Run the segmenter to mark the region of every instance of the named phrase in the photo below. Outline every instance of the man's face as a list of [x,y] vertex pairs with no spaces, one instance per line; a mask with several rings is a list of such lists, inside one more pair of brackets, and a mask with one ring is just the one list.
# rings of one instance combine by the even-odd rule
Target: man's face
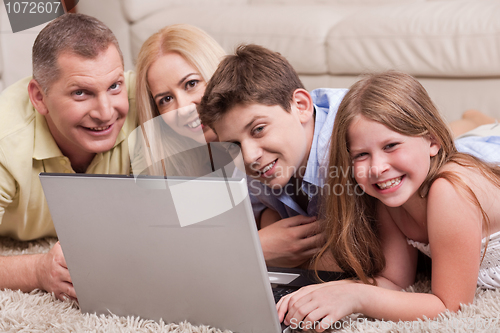
[[280,106],[268,106],[260,104],[244,105],[238,105],[228,111],[221,119],[214,124],[214,128],[219,137],[220,141],[236,143],[240,145],[247,174],[272,188],[277,189],[284,187],[292,176],[300,178],[306,169],[314,127],[312,123],[312,132],[310,119],[306,119],[292,103],[292,109],[290,113],[286,111]]
[[41,103],[37,109],[46,119],[51,133],[62,152],[67,156],[83,156],[108,151],[113,147],[127,115],[129,106],[122,61],[115,45],[110,45],[107,50],[103,51],[94,59],[87,59],[69,52],[64,52],[57,57],[60,74],[59,80],[52,83],[47,94],[41,93]]

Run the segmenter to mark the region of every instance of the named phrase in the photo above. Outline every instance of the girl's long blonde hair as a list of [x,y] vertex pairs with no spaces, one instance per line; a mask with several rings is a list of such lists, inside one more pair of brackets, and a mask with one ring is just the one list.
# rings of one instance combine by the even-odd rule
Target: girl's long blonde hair
[[205,32],[197,27],[186,24],[175,24],[166,27],[149,37],[142,46],[137,59],[136,100],[139,120],[148,154],[152,155],[152,164],[149,169],[149,174],[162,175],[184,175],[195,172],[188,171],[201,162],[195,154],[190,158],[170,159],[161,163],[153,163],[160,158],[173,156],[186,150],[186,147],[193,147],[192,139],[178,135],[165,123],[158,118],[160,114],[152,95],[148,82],[148,70],[157,59],[166,54],[172,52],[178,53],[189,63],[199,71],[205,82],[209,80],[226,53],[215,40]]
[[[409,136],[431,136],[441,147],[436,156],[432,157],[428,174],[418,191],[421,197],[426,197],[433,182],[439,178],[445,178],[456,187],[470,200],[480,208],[487,229],[488,218],[472,190],[461,179],[451,172],[441,172],[440,169],[449,161],[468,168],[476,168],[485,178],[500,187],[500,168],[486,163],[470,155],[457,152],[451,132],[422,85],[412,76],[397,71],[387,71],[366,76],[352,86],[342,101],[337,112],[331,140],[329,166],[337,168],[343,172],[332,173],[333,177],[328,179],[329,188],[354,186],[356,182],[349,152],[348,129],[354,119],[359,115],[380,123],[398,133]],[[332,252],[340,267],[345,271],[357,277],[365,283],[376,283],[372,278],[384,268],[385,262],[377,230],[377,208],[378,200],[364,193],[336,195],[330,191],[323,198],[326,234],[330,237],[316,258],[328,251]]]

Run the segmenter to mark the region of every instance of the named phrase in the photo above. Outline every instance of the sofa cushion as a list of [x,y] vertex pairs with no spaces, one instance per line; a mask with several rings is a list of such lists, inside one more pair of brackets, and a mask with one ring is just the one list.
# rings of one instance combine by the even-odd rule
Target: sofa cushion
[[356,6],[290,6],[268,5],[228,5],[222,11],[220,7],[208,6],[186,7],[174,7],[161,11],[131,26],[131,41],[132,51],[135,59],[144,41],[152,34],[164,26],[176,23],[188,23],[199,27],[215,38],[228,53],[233,53],[236,45],[243,42],[259,44],[279,52],[287,58],[297,71],[303,74],[323,74],[327,72],[327,65],[325,40],[332,26],[336,24],[355,11],[360,9]]
[[179,6],[187,6],[194,7],[202,5],[208,5],[215,6],[219,5],[242,4],[246,4],[249,0],[120,0],[123,12],[128,21],[132,23],[140,19],[157,12],[159,10]]
[[489,77],[500,75],[500,2],[487,0],[459,1],[436,1],[386,5],[361,11],[337,24],[331,31],[327,39],[328,49],[328,71],[332,74],[356,74],[371,70],[380,70],[394,68],[419,76],[436,77],[476,77],[480,76]]
[[[251,4],[270,4],[293,5],[332,5],[347,4],[354,5],[352,4],[361,5],[374,5],[391,3],[412,2],[421,2],[427,0],[249,0]],[[453,1],[455,0],[448,0]]]

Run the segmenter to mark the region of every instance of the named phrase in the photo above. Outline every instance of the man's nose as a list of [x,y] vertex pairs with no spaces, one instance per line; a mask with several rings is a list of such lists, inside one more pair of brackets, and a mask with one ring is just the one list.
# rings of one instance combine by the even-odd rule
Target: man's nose
[[108,94],[104,94],[99,96],[96,100],[96,104],[94,108],[90,113],[90,116],[94,119],[98,120],[104,123],[108,122],[112,119],[113,115],[113,108],[110,101],[109,96],[106,95]]

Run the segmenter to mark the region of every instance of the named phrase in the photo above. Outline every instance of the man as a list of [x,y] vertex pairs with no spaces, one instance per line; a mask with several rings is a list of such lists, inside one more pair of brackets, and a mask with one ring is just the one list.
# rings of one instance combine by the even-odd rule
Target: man
[[[133,91],[134,77],[124,72],[122,55],[115,36],[102,22],[83,14],[65,14],[48,24],[38,35],[33,47],[33,78],[21,80],[5,90],[0,97],[0,235],[24,241],[56,235],[38,176],[39,172],[78,172],[108,174],[130,174],[130,163],[126,137],[137,125],[134,101],[128,98],[127,90]],[[47,254],[0,257],[0,288],[18,289],[27,292],[37,288],[52,292],[61,300],[76,297],[59,242]]]

